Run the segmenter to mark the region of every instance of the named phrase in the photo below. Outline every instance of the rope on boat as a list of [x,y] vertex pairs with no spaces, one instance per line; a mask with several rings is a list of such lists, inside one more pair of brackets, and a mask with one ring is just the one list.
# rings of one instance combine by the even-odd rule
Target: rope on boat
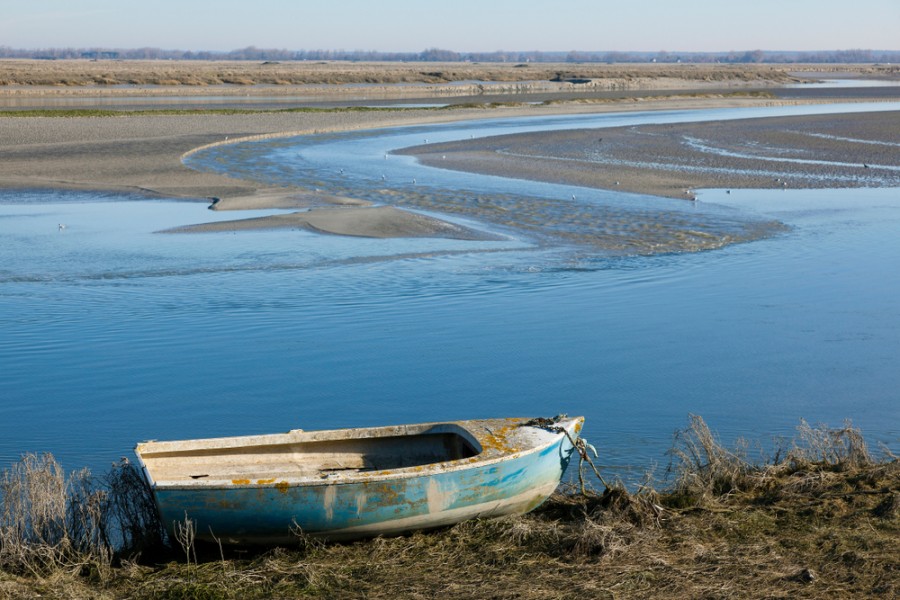
[[525,422],[520,426],[529,426],[536,427],[557,433],[564,433],[579,455],[579,461],[578,474],[580,487],[582,495],[586,495],[586,490],[583,469],[585,461],[589,464],[597,478],[604,486],[608,491],[612,487],[607,483],[593,462],[588,452],[589,449],[597,458],[598,454],[596,448],[581,436],[576,439],[574,439],[567,429],[555,424],[568,417],[564,413],[551,418],[538,417]]

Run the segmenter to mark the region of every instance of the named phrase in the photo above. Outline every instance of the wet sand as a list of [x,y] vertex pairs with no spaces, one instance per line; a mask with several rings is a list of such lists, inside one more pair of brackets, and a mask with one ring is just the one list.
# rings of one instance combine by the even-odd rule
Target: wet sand
[[500,239],[494,236],[441,220],[388,206],[369,206],[351,208],[324,208],[281,215],[193,225],[166,230],[165,233],[203,233],[273,229],[302,229],[310,231],[349,236],[381,238],[406,237],[439,237],[447,239],[472,240]]
[[[357,235],[366,235],[366,222],[373,213],[357,210],[369,203],[324,192],[272,186],[189,169],[181,161],[187,154],[202,148],[249,139],[471,119],[564,113],[697,107],[759,105],[762,100],[753,98],[663,100],[659,101],[494,108],[463,108],[446,111],[420,110],[361,112],[350,111],[301,113],[262,112],[246,114],[127,114],[103,117],[38,117],[0,116],[0,189],[67,189],[113,191],[208,202],[220,197],[215,209],[296,208],[315,211],[324,206],[343,206],[342,220],[353,221]],[[371,224],[371,235],[382,235],[386,228],[380,222]],[[240,219],[233,224],[234,229],[249,227]],[[443,235],[444,229],[436,226],[434,235]],[[416,235],[423,235],[421,228],[415,228]],[[333,233],[351,225],[341,225]]]
[[415,155],[423,164],[441,168],[686,199],[693,199],[698,188],[779,188],[900,187],[900,112],[876,112],[871,113],[765,118],[715,122],[640,126],[520,134],[409,148],[399,153]]
[[[183,157],[199,148],[246,139],[398,125],[410,123],[446,120],[446,116],[423,111],[419,114],[387,111],[375,113],[359,112],[286,113],[171,115],[124,114],[120,117],[0,117],[0,189],[52,189],[97,190],[208,202],[219,199],[211,208],[225,210],[295,208],[317,211],[325,207],[341,207],[340,214],[333,211],[293,222],[273,219],[269,226],[306,227],[329,233],[378,237],[393,236],[460,236],[473,235],[435,219],[426,220],[398,211],[391,213],[395,222],[391,227],[385,222],[389,213],[364,210],[368,202],[295,188],[271,186],[188,169],[182,162]],[[259,223],[238,219],[229,226],[233,230],[258,228]],[[451,117],[466,118],[463,110]]]
[[[268,223],[239,219],[207,228],[236,230],[269,227],[303,227],[327,233],[380,237],[385,236],[479,236],[436,219],[425,219],[404,211],[372,211],[368,202],[332,193],[266,185],[188,169],[181,160],[196,149],[248,139],[470,119],[557,114],[797,104],[765,97],[712,96],[699,98],[678,97],[495,107],[471,107],[448,110],[408,110],[225,114],[127,114],[103,117],[22,117],[0,116],[0,188],[80,189],[114,191],[209,202],[218,197],[213,209],[294,208],[305,211],[304,216],[271,218]],[[694,124],[665,136],[659,131],[632,132],[607,130],[603,134],[570,132],[519,138],[514,152],[498,152],[496,139],[463,144],[452,150],[438,150],[449,157],[438,166],[674,196],[684,187],[762,185],[763,180],[745,181],[730,177],[698,177],[696,173],[676,173],[661,181],[658,169],[629,164],[655,156],[654,162],[691,160],[691,154],[678,139],[695,130],[693,137],[708,137],[707,129],[722,125]],[[591,136],[603,136],[602,152],[611,152],[607,176],[579,166],[578,155],[598,149]],[[862,116],[871,135],[896,136],[897,115]],[[732,139],[750,139],[765,127],[747,122],[736,122],[726,126]],[[569,169],[535,169],[536,155],[558,155]],[[817,153],[822,139],[808,136],[790,141]],[[435,148],[416,149],[426,162],[434,160]],[[857,122],[849,123],[843,133],[859,137]],[[839,153],[857,146],[843,141],[836,146]],[[869,155],[857,154],[852,160],[862,162]],[[634,140],[643,140],[638,149],[630,149]],[[586,163],[596,166],[596,156]],[[782,126],[797,128],[786,121]]]

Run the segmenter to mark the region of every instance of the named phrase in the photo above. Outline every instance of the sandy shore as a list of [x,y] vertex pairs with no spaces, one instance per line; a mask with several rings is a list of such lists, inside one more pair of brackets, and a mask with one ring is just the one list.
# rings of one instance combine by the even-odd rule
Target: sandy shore
[[[258,112],[242,114],[124,114],[120,116],[90,117],[0,116],[0,189],[33,188],[108,190],[204,201],[219,197],[214,209],[295,208],[306,211],[302,217],[270,219],[268,227],[303,227],[328,233],[369,236],[461,236],[467,239],[478,235],[434,219],[424,219],[399,211],[373,211],[366,202],[322,192],[281,188],[188,169],[181,161],[185,155],[199,148],[253,138],[509,116],[724,107],[755,106],[792,103],[764,97],[677,97],[496,107],[458,108],[450,110],[406,110],[306,112]],[[439,166],[610,187],[619,181],[622,189],[674,196],[677,189],[707,185],[738,187],[742,182],[726,178],[713,181],[682,174],[682,179],[660,183],[648,169],[625,164],[633,154],[612,155],[623,163],[608,179],[577,176],[555,177],[528,166],[529,153],[565,152],[592,147],[590,143],[577,137],[565,138],[522,139],[517,153],[498,154],[492,140],[454,149],[453,158]],[[626,132],[603,133],[605,148],[628,148],[631,139]],[[882,131],[896,139],[896,115],[869,126],[871,131]],[[663,136],[658,138],[666,156],[685,156],[685,150]],[[229,225],[218,224],[209,228],[249,229],[262,226],[258,221],[237,219]],[[748,132],[733,124],[730,135],[740,138]],[[427,163],[430,150],[418,149]]]
[[368,206],[351,209],[343,208],[324,208],[281,215],[193,225],[166,230],[165,233],[201,233],[280,228],[301,229],[350,236],[383,238],[400,237],[439,237],[448,239],[475,240],[496,239],[496,237],[445,221],[388,206]]
[[[396,211],[394,227],[385,225],[385,213],[365,210],[367,202],[299,189],[288,189],[235,179],[217,174],[197,172],[184,166],[182,158],[195,149],[249,138],[400,125],[408,123],[446,120],[448,116],[426,111],[386,111],[382,112],[262,113],[233,115],[212,114],[186,115],[125,115],[118,117],[0,117],[0,189],[63,189],[106,190],[210,202],[214,198],[222,199],[214,205],[217,210],[232,210],[270,208],[300,208],[315,211],[324,206],[342,206],[341,212],[290,223],[272,219],[271,226],[298,227],[306,223],[312,229],[339,234],[382,236],[428,236],[430,223],[432,235],[467,235],[435,219],[427,222]],[[258,228],[258,224],[236,219],[232,229]],[[451,118],[465,118],[470,111],[455,111]]]
[[441,168],[679,198],[693,198],[696,190],[703,188],[781,188],[900,187],[900,112],[865,113],[752,119],[698,123],[620,127],[597,130],[575,130],[512,135],[405,149],[400,153],[415,155],[424,164]]

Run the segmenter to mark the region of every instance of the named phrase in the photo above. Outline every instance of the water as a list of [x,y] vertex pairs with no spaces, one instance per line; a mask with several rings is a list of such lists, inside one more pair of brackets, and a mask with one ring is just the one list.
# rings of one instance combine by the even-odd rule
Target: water
[[[153,233],[170,227],[233,217],[196,204],[59,192],[4,192],[0,197],[0,466],[27,451],[51,451],[69,468],[103,469],[139,441],[493,416],[579,414],[587,416],[586,437],[599,448],[605,473],[633,479],[655,464],[664,466],[673,431],[688,424],[688,414],[701,414],[726,442],[742,436],[768,444],[774,436],[791,436],[800,419],[836,426],[849,417],[870,439],[900,451],[900,306],[899,193],[894,189],[701,192],[700,210],[784,222],[791,229],[764,239],[705,252],[617,256],[578,246],[547,244],[513,231],[505,241],[375,240],[322,236],[300,231],[262,231],[233,234],[178,235]],[[530,193],[569,194],[566,188],[421,170],[418,179],[446,177],[498,193],[527,185]],[[585,202],[637,202],[648,208],[671,202],[578,189]],[[379,154],[388,141],[352,137]],[[281,142],[272,146],[287,159],[302,151]],[[257,145],[245,158],[257,166],[267,147]],[[417,165],[392,156],[385,162],[409,170]],[[354,186],[375,191],[363,172]],[[338,146],[326,150],[339,161]]]
[[887,80],[856,78],[837,78],[835,79],[825,78],[819,81],[812,81],[785,85],[784,88],[831,88],[850,89],[861,88],[884,87],[891,87],[900,86],[900,81],[892,80]]

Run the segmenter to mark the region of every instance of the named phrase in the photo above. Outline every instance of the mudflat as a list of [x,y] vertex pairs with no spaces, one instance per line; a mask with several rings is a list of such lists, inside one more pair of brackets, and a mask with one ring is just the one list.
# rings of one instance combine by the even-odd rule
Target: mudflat
[[401,153],[415,155],[422,163],[443,168],[693,200],[699,188],[781,188],[900,187],[900,111],[881,112],[753,119],[665,125],[653,125],[519,134],[408,148]]
[[[214,228],[305,227],[323,232],[376,236],[471,235],[439,221],[413,218],[401,211],[372,211],[367,202],[322,191],[280,187],[191,170],[182,163],[183,156],[203,147],[266,137],[507,116],[776,105],[823,101],[813,93],[802,99],[781,99],[755,89],[797,80],[799,67],[684,65],[570,65],[346,64],[340,63],[271,65],[182,61],[0,61],[0,98],[16,97],[16,109],[0,112],[0,188],[37,188],[110,190],[212,202],[216,210],[275,207],[301,209],[305,214],[292,219],[238,220]],[[449,147],[424,147],[410,150],[427,163],[446,155],[439,166],[680,197],[699,187],[770,186],[776,178],[792,185],[847,185],[847,174],[860,174],[859,185],[896,185],[897,112],[824,119],[781,119],[589,132],[568,132],[477,140]],[[287,96],[291,110],[215,111],[201,102],[190,110],[129,110],[123,96],[185,95],[206,96],[243,95]],[[460,104],[444,109],[407,108],[306,110],[313,87],[315,99],[350,103],[372,92],[371,86],[383,86],[383,97],[431,94],[435,100],[472,93],[505,98],[505,103]],[[751,159],[723,155],[743,151],[748,144],[784,146],[801,155],[841,157],[850,166],[832,167],[835,177],[819,177],[824,167],[800,162],[779,162],[777,177],[746,175]],[[42,107],[45,97],[73,95],[112,102],[114,110],[102,112],[44,110],[21,112],[28,107]],[[567,101],[523,102],[551,89],[566,95]],[[889,78],[897,74],[870,66],[858,68],[854,75]],[[474,79],[504,85],[472,91],[459,82]],[[599,98],[597,92],[618,87],[628,92],[623,98]],[[720,153],[706,151],[684,140],[705,140]],[[546,169],[548,155],[568,167]],[[713,163],[703,171],[693,167],[699,158]],[[362,79],[372,82],[365,87],[340,85]],[[709,85],[710,93],[679,93]],[[329,209],[321,218],[312,213]]]

